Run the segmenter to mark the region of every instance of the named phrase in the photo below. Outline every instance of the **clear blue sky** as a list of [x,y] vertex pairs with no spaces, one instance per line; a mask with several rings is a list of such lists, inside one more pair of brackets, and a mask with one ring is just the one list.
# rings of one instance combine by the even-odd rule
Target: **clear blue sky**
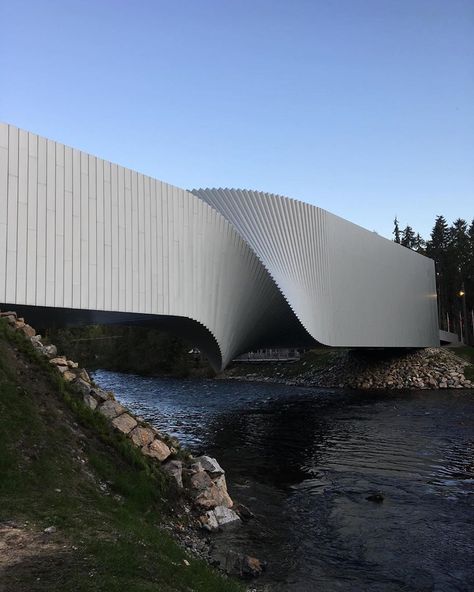
[[394,215],[427,236],[437,213],[449,218],[474,218],[474,1],[468,0],[117,0],[0,0],[0,119],[186,188],[209,186],[241,187],[280,193],[318,205],[378,233],[390,237]]

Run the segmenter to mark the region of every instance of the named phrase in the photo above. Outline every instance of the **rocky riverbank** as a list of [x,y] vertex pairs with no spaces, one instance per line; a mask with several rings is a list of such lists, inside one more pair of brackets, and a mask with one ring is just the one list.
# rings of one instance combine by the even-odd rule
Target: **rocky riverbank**
[[228,493],[225,472],[216,459],[204,455],[196,458],[181,447],[178,440],[164,433],[120,404],[112,392],[106,391],[94,383],[86,370],[65,356],[59,355],[55,345],[43,343],[42,337],[29,325],[13,311],[0,312],[0,317],[6,320],[13,331],[23,334],[37,352],[46,358],[49,364],[68,385],[72,386],[72,391],[91,412],[100,414],[111,426],[113,430],[126,437],[135,448],[152,463],[158,465],[171,482],[176,495],[175,520],[165,526],[188,551],[224,570],[228,574],[246,578],[258,576],[262,572],[264,565],[257,558],[230,552],[227,559],[219,564],[211,558],[212,540],[199,534],[199,530],[213,534],[226,526],[239,524],[253,516],[246,507],[234,503]]
[[474,368],[472,364],[458,356],[451,350],[443,348],[428,348],[409,352],[381,351],[370,352],[325,350],[323,364],[320,357],[310,357],[296,364],[263,364],[252,367],[236,365],[222,374],[221,378],[270,382],[294,385],[334,388],[375,389],[425,389],[474,388]]

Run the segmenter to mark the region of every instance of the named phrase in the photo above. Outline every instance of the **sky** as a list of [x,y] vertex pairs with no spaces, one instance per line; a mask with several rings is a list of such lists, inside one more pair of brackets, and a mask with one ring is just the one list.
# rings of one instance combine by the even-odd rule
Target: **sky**
[[442,214],[451,222],[457,218],[474,219],[474,2],[469,0],[0,0],[0,120],[86,151],[183,188],[238,187],[281,194],[312,203],[391,239],[394,216],[428,238],[436,215]]

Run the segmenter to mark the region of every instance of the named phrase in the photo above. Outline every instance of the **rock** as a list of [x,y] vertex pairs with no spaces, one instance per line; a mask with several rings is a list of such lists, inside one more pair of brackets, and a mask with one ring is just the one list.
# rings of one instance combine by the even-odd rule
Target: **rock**
[[71,372],[75,379],[74,381],[74,385],[78,390],[84,394],[88,394],[92,391],[91,390],[90,384],[89,384],[82,379],[78,378],[76,374]]
[[54,358],[57,354],[57,349],[55,345],[44,345],[42,350],[45,356],[46,356],[50,358]]
[[382,503],[384,500],[384,496],[382,492],[376,492],[366,497],[366,500],[371,501],[377,503]]
[[110,399],[114,399],[113,393],[109,392],[97,387],[95,387],[91,389],[91,395],[95,397],[97,401],[102,402],[104,402]]
[[71,360],[67,360],[67,365],[71,368],[75,369],[78,368],[78,363]]
[[155,458],[161,462],[167,459],[171,454],[169,447],[165,443],[158,439],[156,439],[147,446],[143,447],[142,450],[143,454]]
[[163,471],[167,473],[176,483],[179,489],[183,489],[183,484],[182,473],[183,463],[178,460],[171,460],[162,466]]
[[17,313],[14,311],[3,311],[5,312],[0,312],[0,318],[4,317],[8,317],[12,316],[15,320],[17,317]]
[[51,365],[62,366],[67,366],[67,362],[65,357],[63,356],[59,356],[61,357],[55,357],[51,359],[49,361]]
[[107,418],[112,419],[118,416],[126,411],[124,407],[115,400],[107,400],[102,404],[98,407],[98,411]]
[[86,370],[82,368],[77,372],[77,376],[87,383],[90,383],[91,381],[89,376]]
[[233,507],[234,510],[242,520],[247,521],[254,518],[255,516],[251,511],[249,508],[244,505],[239,503]]
[[201,465],[203,470],[204,470],[213,476],[223,475],[225,472],[220,466],[216,459],[212,458],[208,456],[201,456],[193,460],[195,462],[192,464],[199,463]]
[[230,575],[246,578],[258,577],[263,572],[265,565],[257,558],[241,554],[231,550],[227,552],[223,564],[224,570]]
[[88,406],[91,410],[95,410],[98,404],[96,400],[93,396],[88,393],[87,393],[83,395],[83,400],[87,407]]
[[42,339],[41,335],[34,335],[30,337],[30,341],[34,347],[42,348],[43,346],[42,342],[41,344],[41,339]]
[[242,563],[242,572],[243,576],[254,577],[258,577],[263,571],[265,567],[263,563],[257,558],[250,556],[245,556]]
[[214,484],[210,476],[204,471],[200,471],[191,475],[190,484],[191,488],[199,492],[204,491],[207,489],[211,488]]
[[218,490],[219,493],[217,497],[221,500],[219,504],[225,506],[229,508],[233,507],[233,502],[228,493],[225,476],[221,474],[221,476],[213,480],[214,484]]
[[150,429],[139,426],[136,426],[129,434],[129,436],[135,445],[141,447],[147,446],[149,444],[154,440],[154,434]]
[[118,430],[127,435],[137,424],[136,420],[132,416],[127,413],[123,413],[112,420],[112,425]]
[[20,328],[25,335],[26,336],[30,338],[36,335],[36,332],[34,328],[27,324]]
[[194,490],[194,501],[197,506],[206,509],[212,509],[218,506],[224,506],[228,508],[232,507],[233,503],[227,492],[224,474],[217,478],[214,482],[205,471],[192,474],[190,481],[191,489]]
[[193,461],[186,470],[190,475],[201,472],[204,472],[204,468],[200,462],[196,462],[194,458]]
[[215,532],[219,530],[219,525],[216,516],[212,510],[210,510],[203,515],[199,517],[199,521],[202,528],[211,532]]
[[218,522],[219,526],[222,526],[233,523],[240,522],[240,518],[235,511],[224,506],[217,506],[212,510]]
[[[74,373],[69,370],[66,369],[63,374],[63,378],[68,382],[71,382],[75,380],[76,376]],[[59,366],[58,368],[60,368]]]
[[47,534],[52,534],[56,532],[56,530],[57,530],[55,526],[50,526],[46,528],[45,528],[43,532]]

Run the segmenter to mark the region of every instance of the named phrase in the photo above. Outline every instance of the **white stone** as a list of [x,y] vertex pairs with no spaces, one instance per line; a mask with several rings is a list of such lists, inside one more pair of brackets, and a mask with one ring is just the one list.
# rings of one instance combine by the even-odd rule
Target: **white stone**
[[219,464],[216,459],[212,458],[208,456],[202,456],[194,459],[193,465],[199,463],[202,467],[202,469],[209,473],[213,476],[223,475],[225,472]]

